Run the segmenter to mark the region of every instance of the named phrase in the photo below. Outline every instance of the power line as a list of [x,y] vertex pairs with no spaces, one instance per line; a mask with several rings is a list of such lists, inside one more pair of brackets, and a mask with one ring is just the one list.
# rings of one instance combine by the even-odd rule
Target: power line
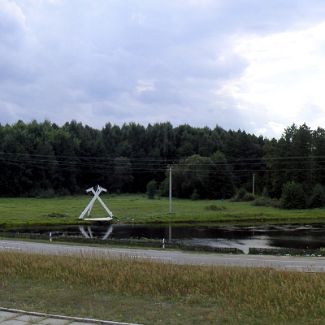
[[[123,157],[98,156],[95,157],[93,156],[67,155],[58,155],[54,154],[48,155],[41,154],[23,153],[5,152],[1,151],[0,155],[11,155],[33,157],[41,157],[45,158],[48,157],[57,159],[60,158],[84,159],[95,160],[118,161],[118,160],[123,161],[123,158],[125,158],[131,161],[148,162],[157,162],[174,163],[181,162],[187,159],[189,157],[181,158],[157,158]],[[260,157],[242,158],[227,160],[227,164],[234,162],[246,162],[259,160],[264,162],[270,160],[292,160],[321,159],[319,158],[325,159],[325,155],[311,155],[309,156],[289,156],[285,157],[281,156],[268,156]]]
[[[9,158],[6,157],[0,158],[0,161],[16,161],[20,162],[22,161],[26,162],[41,163],[64,164],[82,167],[83,166],[93,167],[94,166],[103,167],[101,166],[109,167],[118,168],[118,166],[124,167],[128,167],[132,164],[130,168],[148,168],[148,166],[155,168],[169,165],[166,160],[159,163],[155,163],[150,161],[146,161],[138,162],[133,163],[129,161],[118,161],[119,165],[116,167],[116,161],[113,162],[111,161],[107,163],[103,162],[98,162],[90,161],[92,162],[73,160],[58,160],[51,156],[46,157],[52,157],[55,159],[44,159],[28,157],[21,159],[17,157]],[[239,165],[252,166],[265,166],[265,162],[261,161],[262,162],[248,162],[232,163],[222,162],[200,163],[179,163],[175,164],[175,167],[206,166],[210,166],[215,167],[219,166],[234,167],[238,167]],[[325,160],[319,160],[317,161],[310,161],[317,163],[324,163]],[[298,163],[311,163],[308,161],[301,161]],[[324,156],[319,156],[318,158],[322,158]],[[283,161],[280,162],[283,163]]]
[[[276,172],[283,171],[281,172],[302,171],[321,171],[325,170],[325,165],[324,168],[288,168],[266,169],[244,169],[230,170],[226,171],[224,170],[198,169],[200,168],[192,169],[182,169],[181,172],[184,173],[209,174],[209,173],[222,174],[248,173],[255,172]],[[91,165],[81,166],[77,165],[65,164],[58,164],[54,161],[48,161],[49,164],[52,164],[53,167],[65,168],[70,168],[70,170],[76,170],[75,167],[87,167],[96,168],[97,171],[104,170],[108,170],[114,172],[114,170],[125,170],[125,166],[117,166],[113,168],[109,168],[112,166],[98,165]],[[47,166],[40,166],[38,161],[25,161],[11,160],[7,160],[5,163],[18,166],[25,165],[30,165],[35,168],[43,168],[47,169]],[[138,167],[133,167],[131,166],[127,169],[132,172],[136,171],[141,172],[167,172],[168,168],[160,168]],[[174,169],[176,173],[177,173],[177,169]]]

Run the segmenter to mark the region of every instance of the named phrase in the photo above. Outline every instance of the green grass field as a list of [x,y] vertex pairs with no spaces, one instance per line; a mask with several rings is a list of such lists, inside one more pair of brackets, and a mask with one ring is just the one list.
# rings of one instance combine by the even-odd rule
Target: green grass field
[[28,254],[0,252],[0,306],[75,316],[93,317],[103,319],[153,324],[293,324],[325,324],[325,274],[277,271],[269,269],[257,269],[224,267],[178,265],[159,263],[134,259],[111,259],[96,257],[47,256]]
[[[104,195],[103,199],[107,204],[117,218],[115,222],[132,223],[146,223],[169,222],[238,222],[281,221],[286,222],[302,220],[318,220],[325,221],[325,209],[286,210],[270,207],[264,207],[254,206],[247,202],[241,202],[198,200],[197,201],[177,199],[173,199],[173,214],[168,214],[168,200],[165,198],[150,200],[143,195],[129,195],[111,196],[109,197]],[[74,224],[78,222],[78,217],[89,201],[90,196],[70,196],[46,199],[40,198],[0,198],[0,226],[12,226],[42,224]],[[100,217],[104,216],[104,211],[97,202],[91,215]]]

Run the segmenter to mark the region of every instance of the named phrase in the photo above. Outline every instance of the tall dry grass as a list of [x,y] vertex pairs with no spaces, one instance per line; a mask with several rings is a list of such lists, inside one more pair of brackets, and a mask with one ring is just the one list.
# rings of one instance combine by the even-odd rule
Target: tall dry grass
[[21,278],[40,281],[44,283],[56,282],[68,287],[90,287],[93,291],[130,295],[175,298],[181,298],[190,303],[202,302],[203,301],[222,304],[229,309],[239,308],[247,314],[259,312],[274,318],[280,315],[299,317],[312,317],[316,319],[325,319],[325,274],[319,274],[277,271],[269,269],[255,269],[228,267],[196,266],[165,264],[128,258],[114,259],[95,257],[48,256],[40,255],[0,252],[0,284],[15,278]]

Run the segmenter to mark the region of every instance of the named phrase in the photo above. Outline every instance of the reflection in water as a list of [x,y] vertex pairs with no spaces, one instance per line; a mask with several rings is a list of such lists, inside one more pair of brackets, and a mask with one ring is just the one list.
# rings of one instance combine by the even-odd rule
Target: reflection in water
[[113,231],[113,225],[109,225],[105,234],[102,239],[104,240],[108,239],[108,238],[111,234]]
[[300,224],[252,225],[248,226],[236,225],[216,225],[210,224],[204,225],[200,224],[183,226],[181,225],[143,225],[135,224],[129,225],[113,224],[97,224],[89,226],[54,226],[50,228],[46,227],[20,229],[12,232],[16,232],[30,234],[38,234],[42,235],[51,233],[52,237],[82,237],[90,239],[95,238],[104,240],[113,239],[147,239],[171,241],[186,244],[198,246],[223,247],[228,247],[237,248],[247,252],[249,247],[254,248],[285,248],[318,249],[325,246],[325,223],[321,224]]
[[[107,240],[112,233],[113,231],[113,225],[111,224],[110,223],[107,227],[106,231],[105,231],[103,236],[101,231],[99,235],[97,234],[95,234],[95,238],[100,238],[103,240]],[[87,226],[86,230],[84,226],[79,226],[80,233],[81,233],[83,237],[88,238],[94,238],[93,232],[91,226]]]
[[249,253],[249,248],[271,248],[270,243],[267,237],[261,236],[257,238],[242,239],[238,239],[232,238],[233,239],[223,238],[195,238],[187,240],[182,240],[182,244],[183,243],[187,245],[202,246],[217,247],[236,248],[241,250],[245,253]]

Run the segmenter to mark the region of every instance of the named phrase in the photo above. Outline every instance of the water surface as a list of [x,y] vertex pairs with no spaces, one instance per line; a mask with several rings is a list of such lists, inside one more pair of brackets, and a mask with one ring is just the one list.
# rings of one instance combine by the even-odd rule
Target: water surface
[[110,239],[135,239],[170,240],[184,244],[199,246],[222,247],[238,248],[247,253],[249,248],[284,248],[307,249],[318,249],[325,246],[325,223],[311,224],[273,224],[267,225],[263,224],[251,226],[235,225],[182,225],[142,225],[138,224],[128,225],[122,225],[96,224],[89,226],[61,226],[43,227],[20,229],[19,233],[48,235],[53,237],[77,237],[102,239],[104,241]]

